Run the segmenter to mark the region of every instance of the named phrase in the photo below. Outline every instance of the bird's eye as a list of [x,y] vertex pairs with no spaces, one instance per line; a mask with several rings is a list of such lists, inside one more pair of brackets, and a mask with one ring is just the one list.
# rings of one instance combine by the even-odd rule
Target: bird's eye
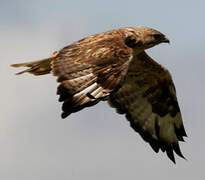
[[154,34],[153,36],[155,40],[160,40],[161,39],[161,35],[159,34]]

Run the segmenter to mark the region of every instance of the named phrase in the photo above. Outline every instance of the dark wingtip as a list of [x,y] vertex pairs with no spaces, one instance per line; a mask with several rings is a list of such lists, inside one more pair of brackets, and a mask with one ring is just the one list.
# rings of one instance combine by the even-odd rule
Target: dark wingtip
[[176,164],[176,163],[173,151],[172,149],[167,149],[169,150],[166,150],[167,155],[171,161],[175,164]]
[[182,135],[182,136],[187,137],[188,137],[184,127],[182,123],[182,126],[180,127],[180,131]]
[[178,143],[174,143],[176,144],[173,144],[173,148],[177,155],[184,159],[186,159],[183,155],[181,151]]
[[179,128],[176,127],[176,125],[174,125],[175,131],[177,138],[179,141],[183,141],[184,142],[185,141],[183,137],[187,137],[187,135],[185,129],[183,125]]
[[68,112],[64,112],[61,114],[61,118],[64,119],[70,115],[72,113]]
[[159,147],[157,143],[150,143],[150,145],[155,152],[158,153],[159,151]]

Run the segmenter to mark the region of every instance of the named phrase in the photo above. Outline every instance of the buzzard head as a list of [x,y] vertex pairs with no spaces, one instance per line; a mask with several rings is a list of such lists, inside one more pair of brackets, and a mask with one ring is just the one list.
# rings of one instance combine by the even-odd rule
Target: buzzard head
[[145,27],[136,27],[134,28],[128,28],[128,32],[126,35],[125,44],[131,48],[137,49],[138,50],[142,50],[142,51],[146,49],[150,48],[157,45],[161,43],[168,43],[170,42],[168,38],[165,35],[158,31],[154,29]]

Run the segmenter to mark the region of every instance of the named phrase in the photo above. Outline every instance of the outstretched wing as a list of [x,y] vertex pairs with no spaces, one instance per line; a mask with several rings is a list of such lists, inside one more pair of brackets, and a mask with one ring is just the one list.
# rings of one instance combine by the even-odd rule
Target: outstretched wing
[[112,92],[118,89],[127,72],[128,66],[132,58],[132,49],[125,45],[124,40],[124,36],[121,32],[116,30],[88,37],[62,49],[55,58],[52,63],[52,72],[55,76],[59,76],[57,80],[61,83],[58,88],[57,92],[60,96],[59,101],[63,102],[62,111],[63,109],[62,118],[66,117],[73,112],[78,111],[85,107],[91,106],[97,103],[106,97]]
[[116,92],[111,94],[109,98],[109,102],[113,107],[117,108],[117,112],[123,114],[125,113],[131,127],[140,134],[145,141],[149,143],[155,152],[158,152],[160,148],[163,152],[165,151],[170,159],[175,162],[173,151],[180,156],[183,157],[178,142],[183,140],[183,136],[186,136],[178,103],[177,101],[175,88],[169,72],[153,60],[144,52],[135,57],[131,63],[125,80],[123,86]]

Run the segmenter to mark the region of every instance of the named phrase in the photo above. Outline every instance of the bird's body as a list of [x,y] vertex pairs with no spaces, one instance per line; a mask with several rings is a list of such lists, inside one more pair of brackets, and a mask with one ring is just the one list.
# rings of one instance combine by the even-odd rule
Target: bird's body
[[183,157],[177,141],[183,141],[183,136],[186,136],[182,121],[181,115],[176,96],[175,88],[171,76],[168,71],[148,56],[144,50],[152,47],[163,42],[168,42],[168,39],[161,33],[153,29],[142,27],[135,27],[131,28],[122,28],[95,35],[85,38],[70,45],[53,54],[50,58],[29,63],[15,64],[11,66],[17,67],[24,66],[31,68],[19,73],[28,72],[37,75],[43,75],[51,72],[55,76],[57,76],[57,80],[60,84],[56,93],[60,96],[59,101],[63,102],[62,111],[63,109],[62,118],[63,118],[86,107],[94,105],[100,101],[105,100],[121,114],[125,114],[132,128],[140,134],[144,140],[148,142],[157,153],[160,149],[167,152],[168,157],[175,162],[173,150],[180,156]]

